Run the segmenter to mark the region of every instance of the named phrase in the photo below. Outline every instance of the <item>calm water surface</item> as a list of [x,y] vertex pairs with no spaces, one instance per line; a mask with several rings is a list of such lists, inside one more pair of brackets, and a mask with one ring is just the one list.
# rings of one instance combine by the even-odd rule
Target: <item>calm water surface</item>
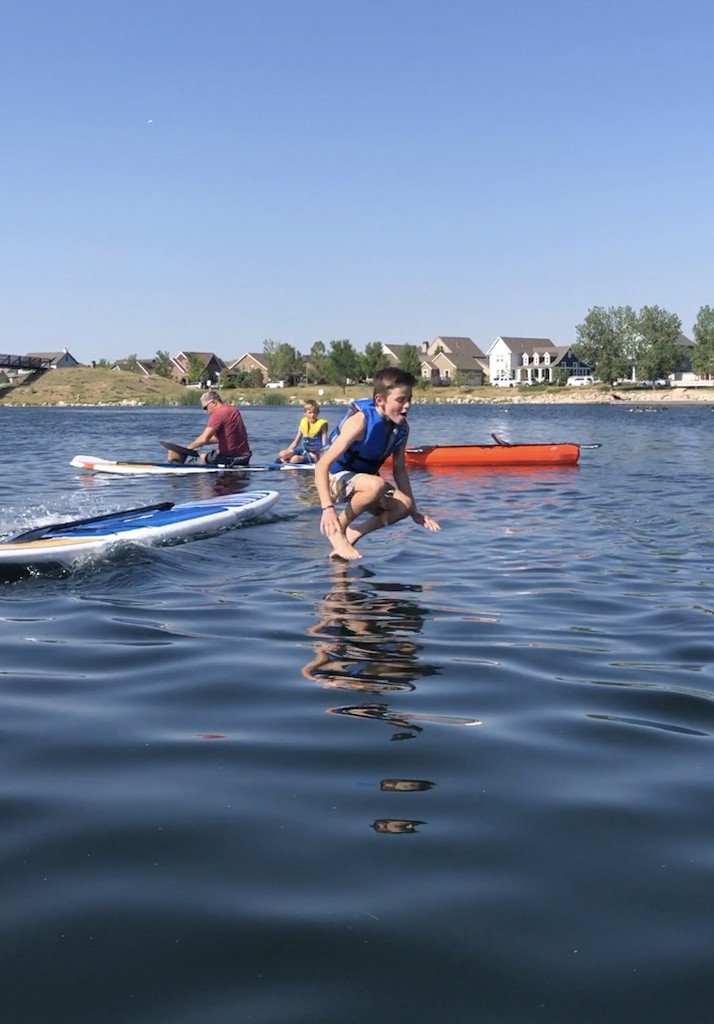
[[[204,422],[199,410],[2,409],[0,534],[52,519],[258,486],[278,488],[282,498],[263,521],[182,546],[128,551],[74,570],[0,579],[0,979],[8,1024],[243,1024],[299,1024],[436,1021],[452,1024],[620,1024],[712,1020],[714,909],[712,586],[714,481],[710,408],[567,406],[414,407],[412,441],[483,442],[493,430],[511,439],[601,443],[573,470],[414,473],[419,503],[443,523],[439,536],[405,523],[364,540],[362,562],[342,569],[329,563],[311,480],[289,473],[202,479],[101,478],[78,474],[66,464],[74,454],[160,458],[159,437],[187,442]],[[296,409],[246,409],[256,460],[269,459],[295,433]]]

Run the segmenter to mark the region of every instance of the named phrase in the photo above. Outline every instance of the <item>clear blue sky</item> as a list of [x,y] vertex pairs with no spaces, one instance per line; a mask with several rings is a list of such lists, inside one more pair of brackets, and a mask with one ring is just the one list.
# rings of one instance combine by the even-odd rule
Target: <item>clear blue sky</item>
[[0,190],[0,350],[14,353],[67,347],[80,361],[195,348],[234,358],[272,338],[307,352],[314,341],[347,338],[360,350],[370,341],[417,344],[441,335],[469,335],[485,350],[498,335],[548,336],[557,344],[572,343],[575,328],[592,306],[657,304],[679,315],[689,336],[700,305],[714,304],[712,193],[714,162],[711,42],[714,32],[714,8],[702,0],[198,0],[30,0],[6,6],[0,15],[1,167]]

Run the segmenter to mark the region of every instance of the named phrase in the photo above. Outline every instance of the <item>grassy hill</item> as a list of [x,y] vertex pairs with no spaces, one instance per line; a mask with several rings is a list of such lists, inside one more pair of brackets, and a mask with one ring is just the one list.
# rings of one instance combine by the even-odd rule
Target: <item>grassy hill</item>
[[158,377],[117,370],[84,368],[51,369],[33,382],[7,386],[0,390],[0,404],[9,405],[109,404],[138,403],[153,405],[177,405],[198,402],[201,392],[197,389],[188,389],[173,381]]

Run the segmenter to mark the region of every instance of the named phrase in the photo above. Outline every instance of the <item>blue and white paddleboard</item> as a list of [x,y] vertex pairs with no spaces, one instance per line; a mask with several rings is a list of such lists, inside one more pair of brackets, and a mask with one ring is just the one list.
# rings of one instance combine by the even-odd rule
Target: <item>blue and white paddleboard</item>
[[50,562],[70,562],[126,544],[151,545],[170,543],[196,536],[210,535],[257,516],[269,509],[278,500],[279,492],[265,490],[219,496],[178,504],[170,502],[39,527],[0,541],[0,564],[16,564],[31,565]]
[[70,462],[71,466],[88,472],[121,475],[186,475],[228,473],[241,474],[274,470],[314,470],[314,464],[296,464],[270,463],[247,466],[224,467],[207,465],[195,462],[191,463],[171,463],[167,462],[157,463],[147,462],[117,461],[91,456],[77,455]]

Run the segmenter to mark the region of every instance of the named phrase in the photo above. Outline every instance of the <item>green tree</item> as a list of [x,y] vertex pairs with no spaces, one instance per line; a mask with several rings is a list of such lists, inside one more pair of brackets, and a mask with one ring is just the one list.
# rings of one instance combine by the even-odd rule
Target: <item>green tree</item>
[[681,329],[681,321],[679,317],[657,306],[645,306],[640,311],[637,318],[637,331],[640,339],[637,352],[636,369],[638,380],[645,380],[663,378],[674,371],[681,356],[681,350],[677,342]]
[[262,388],[264,385],[264,379],[262,370],[258,367],[252,367],[248,372],[248,379],[247,386],[254,388]]
[[303,358],[296,348],[287,344],[268,339],[264,342],[263,349],[270,378],[274,380],[284,379],[293,382],[302,377],[305,369]]
[[186,352],[186,360],[185,373],[189,383],[201,383],[206,373],[206,366],[202,359],[198,356],[196,352]]
[[155,358],[155,366],[154,371],[157,376],[168,379],[172,374],[172,362],[169,352],[164,350],[157,350]]
[[361,358],[361,367],[363,376],[367,378],[373,378],[377,372],[387,364],[387,360],[383,353],[382,343],[378,342],[371,342],[366,345]]
[[576,342],[573,348],[574,353],[582,360],[592,366],[599,378],[611,384],[617,380],[627,376],[636,354],[636,315],[630,306],[606,308],[596,307],[589,310],[582,324],[576,326]]
[[412,374],[416,377],[420,376],[421,372],[421,360],[418,348],[412,344],[407,344],[402,351],[400,362],[400,368]]
[[329,372],[329,359],[327,353],[326,347],[323,341],[317,340],[311,347],[309,359],[311,366],[310,375],[312,379],[313,383],[324,383],[328,380]]
[[360,356],[347,338],[340,340],[331,340],[328,358],[328,379],[330,383],[341,385],[344,389],[348,380],[354,380],[358,378],[360,371]]
[[100,359],[100,360],[93,362],[93,368],[102,369],[111,369],[113,364],[105,358]]
[[698,375],[707,376],[714,374],[714,311],[709,305],[700,307],[693,330],[695,343],[692,352],[692,368]]
[[128,372],[137,373],[141,373],[141,369],[136,353],[127,356],[125,368]]

